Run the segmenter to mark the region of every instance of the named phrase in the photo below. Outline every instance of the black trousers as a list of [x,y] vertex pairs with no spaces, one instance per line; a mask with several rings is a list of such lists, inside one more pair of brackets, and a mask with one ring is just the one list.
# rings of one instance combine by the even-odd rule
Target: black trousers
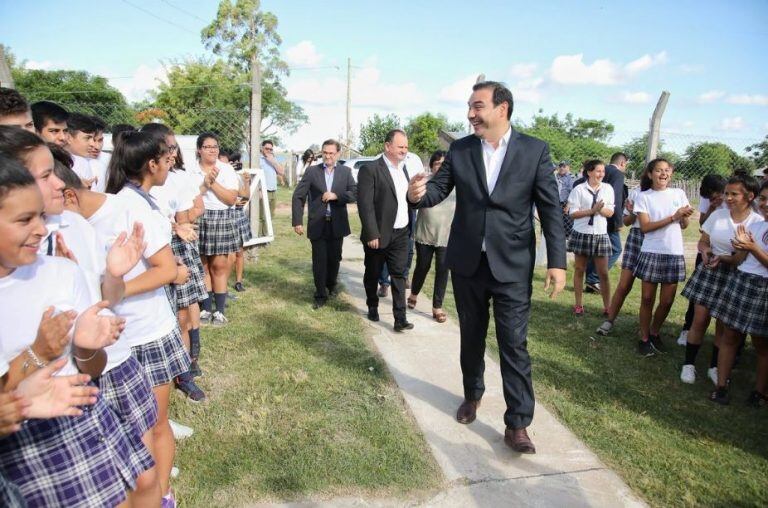
[[461,338],[460,361],[463,375],[464,397],[469,400],[479,400],[484,392],[484,357],[489,318],[489,305],[492,300],[500,360],[504,396],[507,408],[504,417],[505,425],[514,428],[524,428],[530,425],[534,410],[534,397],[531,375],[531,363],[527,348],[527,328],[530,315],[531,280],[503,284],[493,277],[484,252],[477,270],[471,277],[464,277],[452,272],[453,290],[459,317]]
[[431,266],[433,254],[436,262],[435,271],[435,279],[433,295],[433,308],[438,309],[442,307],[447,285],[449,271],[445,263],[446,247],[439,247],[423,244],[416,242],[415,246],[416,254],[416,264],[413,275],[411,286],[411,291],[414,295],[420,292]]
[[311,240],[312,252],[312,265],[315,288],[315,293],[314,298],[317,300],[326,300],[328,296],[328,292],[332,290],[336,284],[342,253],[343,237],[334,237],[331,225],[331,221],[325,221],[322,238]]
[[365,260],[365,270],[363,280],[367,298],[367,307],[377,307],[379,302],[377,292],[379,279],[384,263],[387,264],[390,274],[394,317],[395,321],[404,321],[406,317],[405,294],[405,274],[408,255],[409,234],[408,227],[399,229],[394,229],[390,242],[385,249],[372,249],[364,244]]

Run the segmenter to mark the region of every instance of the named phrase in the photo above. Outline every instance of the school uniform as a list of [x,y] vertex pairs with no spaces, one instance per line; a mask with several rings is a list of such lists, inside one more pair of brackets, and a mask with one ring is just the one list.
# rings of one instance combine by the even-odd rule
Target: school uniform
[[[189,369],[190,360],[182,344],[180,332],[171,304],[163,287],[144,293],[127,297],[113,307],[114,312],[127,320],[120,339],[130,345],[132,355],[140,362],[152,387],[168,383],[175,377]],[[116,195],[106,195],[106,202],[87,220],[101,234],[112,242],[121,231],[131,231],[135,221],[141,222],[144,227],[144,239],[147,244],[141,260],[123,278],[127,282],[146,272],[149,267],[147,259],[170,243],[171,225],[160,211],[152,208],[149,195],[142,195],[129,187],[125,187]]]
[[88,159],[87,158],[70,153],[70,155],[73,161],[73,165],[72,170],[83,180],[92,180],[95,176],[92,169]]
[[[28,506],[59,506],[76,507],[113,506],[125,500],[127,489],[134,489],[136,477],[154,465],[152,458],[133,428],[124,424],[105,402],[102,395],[93,406],[84,406],[82,416],[26,420],[19,431],[0,441],[0,471],[20,489]],[[80,313],[93,304],[85,278],[77,265],[64,258],[41,256],[34,263],[16,268],[11,274],[0,279],[0,341],[6,363],[22,353],[32,344],[45,308],[52,306],[59,312],[74,310]],[[71,358],[71,349],[68,345],[64,355],[71,359],[57,375],[72,375],[78,372]]]
[[[247,204],[240,206],[236,205],[233,210],[236,227],[240,237],[240,245],[241,247],[247,242],[252,239],[252,232],[250,220],[246,210]],[[242,178],[243,173],[241,172],[237,177]]]
[[[701,305],[709,309],[716,303],[734,271],[732,266],[721,262],[715,268],[711,268],[702,263],[699,264],[683,290],[681,294],[695,304]],[[731,255],[734,250],[730,242],[736,235],[736,229],[738,224],[734,222],[729,209],[718,209],[712,213],[700,229],[709,236],[712,255],[716,256]],[[754,223],[762,222],[764,218],[752,211],[742,223],[746,227]]]
[[[196,242],[185,242],[177,234],[172,234],[171,245],[174,256],[179,257],[189,271],[189,277],[186,283],[173,285],[174,295],[173,303],[176,309],[185,309],[207,297],[204,281],[204,272]],[[176,213],[191,209],[194,205],[193,201],[198,192],[191,192],[191,185],[187,176],[183,170],[171,170],[164,185],[154,187],[150,190],[150,194],[155,200],[162,214],[171,222],[175,222]]]
[[[120,340],[104,349],[108,359],[102,374],[97,381],[104,400],[125,424],[132,425],[140,436],[153,427],[157,420],[158,412],[157,405],[149,380],[144,374],[141,366],[131,354],[130,345],[126,341]],[[79,214],[65,210],[61,216],[61,228],[58,232],[74,255],[86,281],[91,300],[95,302],[102,300],[101,287],[102,278],[106,270],[106,259],[109,249],[107,240],[100,236],[92,225]],[[112,314],[112,310],[104,309],[100,314]]]
[[[581,217],[573,220],[573,230],[567,244],[567,250],[575,254],[590,257],[607,257],[611,255],[612,249],[607,229],[608,219],[599,213],[591,216]],[[573,215],[576,212],[590,209],[599,201],[603,201],[605,209],[614,210],[614,192],[611,186],[601,182],[597,189],[592,189],[586,181],[573,188],[568,198],[569,215]]]
[[[727,327],[752,336],[768,337],[768,267],[764,266],[755,256],[749,253],[743,263],[739,265],[727,282],[723,291],[710,312],[712,316],[718,319]],[[756,242],[763,251],[768,251],[768,220],[751,224],[747,229],[754,237]]]
[[[241,246],[241,238],[236,225],[234,212],[232,207],[220,201],[212,190],[208,189],[202,196],[205,209],[204,215],[200,218],[199,229],[199,246],[200,254],[205,256],[224,255],[238,251]],[[216,181],[227,189],[239,190],[239,179],[231,165],[217,161],[216,166],[219,170]],[[198,185],[202,185],[205,175],[199,167],[188,170],[196,178]]]
[[[625,244],[621,266],[622,270],[627,270],[634,271],[639,257],[644,235],[640,227],[639,221],[637,217],[631,226]],[[640,186],[631,190],[628,199],[635,203],[641,191]],[[629,211],[624,208],[623,215],[630,215]]]
[[[655,283],[675,283],[685,280],[686,274],[682,230],[678,220],[656,230],[645,233],[637,263],[634,271],[634,275],[644,281]],[[648,215],[650,222],[655,222],[673,215],[679,208],[688,206],[689,202],[683,189],[667,188],[662,191],[650,189],[640,193],[634,205],[635,214],[644,213]]]

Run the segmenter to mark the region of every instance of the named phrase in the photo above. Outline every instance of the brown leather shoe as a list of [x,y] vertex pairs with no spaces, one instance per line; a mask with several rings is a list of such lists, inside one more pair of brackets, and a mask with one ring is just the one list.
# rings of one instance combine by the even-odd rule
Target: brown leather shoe
[[508,427],[505,429],[504,442],[516,452],[524,454],[535,454],[536,450],[534,445],[527,433],[526,428],[515,429]]
[[457,411],[456,418],[459,423],[466,424],[472,423],[476,418],[476,411],[480,404],[480,400],[467,400],[465,399],[459,407]]

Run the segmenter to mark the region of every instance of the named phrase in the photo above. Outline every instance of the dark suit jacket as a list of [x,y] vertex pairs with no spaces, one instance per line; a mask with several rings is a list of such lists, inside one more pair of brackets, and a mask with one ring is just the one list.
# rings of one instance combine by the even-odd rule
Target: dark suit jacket
[[513,129],[494,191],[489,195],[480,139],[472,134],[452,143],[441,168],[428,182],[426,195],[413,207],[433,207],[456,189],[456,208],[446,253],[447,266],[458,275],[468,277],[474,274],[480,261],[483,238],[486,243],[486,252],[490,269],[497,280],[504,283],[530,281],[535,259],[535,234],[533,224],[532,207],[536,205],[547,243],[548,267],[566,269],[566,242],[558,191],[547,144],[542,140],[517,132]]
[[[625,175],[613,163],[605,166],[605,175],[603,179],[604,183],[611,185],[614,192],[614,199],[615,203],[614,210],[614,215],[608,219],[607,226],[608,233],[613,232],[623,227],[623,217],[624,203],[628,196],[627,186],[625,184]],[[574,182],[574,187],[587,179],[583,176]]]
[[[361,233],[361,239],[364,243],[379,238],[379,249],[386,248],[390,242],[398,208],[397,196],[394,182],[386,163],[382,156],[361,167],[358,176],[358,211],[360,216],[362,228]],[[413,217],[409,210],[409,228]]]
[[333,236],[339,238],[350,234],[350,229],[346,204],[356,202],[356,185],[350,168],[337,164],[334,169],[334,175],[332,189],[327,189],[325,180],[323,164],[310,166],[305,172],[294,191],[292,198],[292,220],[293,226],[302,225],[302,219],[304,204],[309,197],[308,211],[307,236],[310,240],[322,238],[327,203],[322,202],[322,194],[329,190],[337,195],[338,199],[330,202]]

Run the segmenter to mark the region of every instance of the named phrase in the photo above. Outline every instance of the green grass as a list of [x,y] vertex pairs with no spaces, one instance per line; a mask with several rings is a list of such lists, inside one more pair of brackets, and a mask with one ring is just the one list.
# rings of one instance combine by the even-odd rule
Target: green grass
[[[586,317],[577,320],[573,316],[572,270],[568,272],[568,289],[553,302],[543,292],[544,269],[536,270],[528,344],[531,355],[536,396],[636,492],[653,506],[768,506],[768,409],[756,410],[745,407],[744,402],[754,383],[755,363],[754,351],[748,343],[741,362],[733,376],[732,404],[723,408],[708,401],[707,397],[713,386],[706,376],[711,350],[712,337],[708,336],[698,358],[698,379],[695,385],[685,385],[678,380],[685,349],[674,344],[683,322],[688,300],[678,295],[662,332],[669,350],[667,354],[651,358],[640,358],[636,353],[640,286],[636,284],[626,303],[610,337],[600,337],[594,332],[602,321],[600,314],[602,307],[599,295],[585,295]],[[450,283],[445,309],[457,319]],[[489,331],[490,354],[498,355],[493,322]],[[430,276],[421,298],[431,298],[432,280]],[[619,272],[616,268],[612,274],[614,285]]]
[[340,495],[399,496],[411,491],[435,488],[442,482],[440,472],[427,446],[411,418],[387,369],[365,338],[361,319],[344,301],[335,301],[320,311],[311,311],[312,289],[309,241],[292,233],[286,212],[276,214],[276,242],[260,251],[258,262],[247,268],[245,282],[248,291],[240,294],[229,310],[230,324],[224,328],[203,328],[201,362],[205,375],[199,380],[210,401],[196,406],[174,396],[171,417],[195,428],[195,435],[179,443],[176,462],[182,473],[173,483],[184,506],[237,506],[249,502],[331,497]]

